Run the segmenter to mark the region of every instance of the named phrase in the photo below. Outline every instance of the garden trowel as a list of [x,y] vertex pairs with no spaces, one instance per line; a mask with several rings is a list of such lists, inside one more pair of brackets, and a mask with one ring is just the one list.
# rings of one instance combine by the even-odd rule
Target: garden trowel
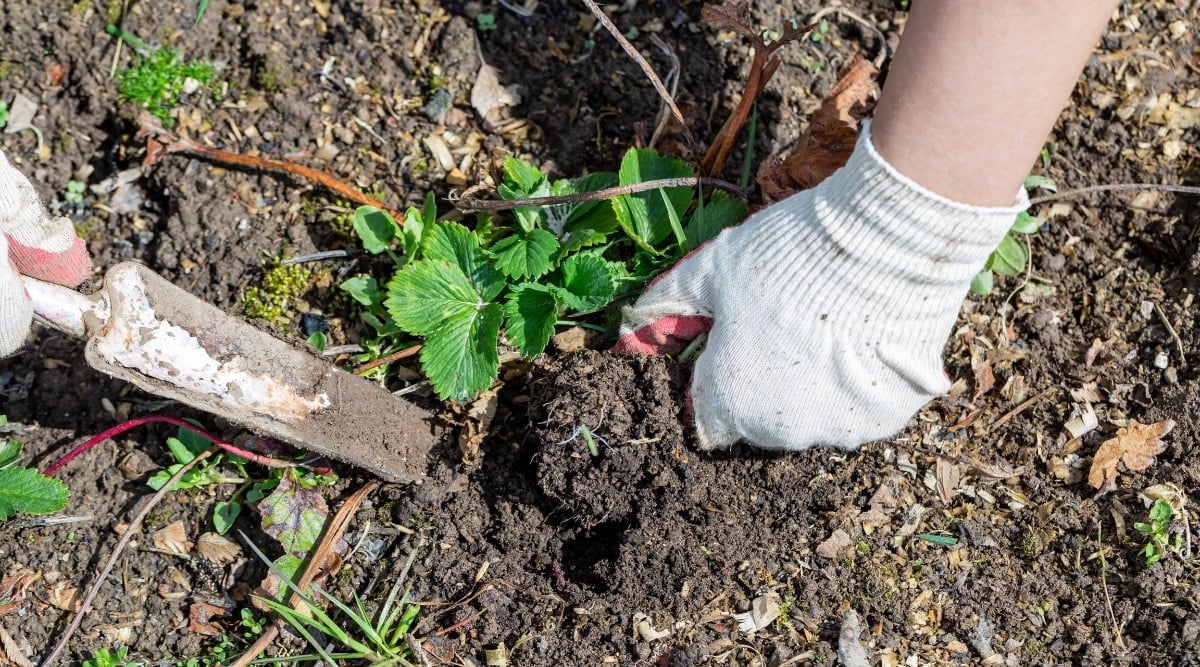
[[369,470],[392,482],[421,481],[429,452],[436,440],[427,411],[392,395],[379,385],[341,370],[222,311],[178,287],[143,266],[133,263],[120,263],[106,272],[104,289],[91,296],[30,278],[23,281],[34,304],[36,319],[68,334],[87,339],[86,358],[91,367],[150,392],[228,419],[261,433]]

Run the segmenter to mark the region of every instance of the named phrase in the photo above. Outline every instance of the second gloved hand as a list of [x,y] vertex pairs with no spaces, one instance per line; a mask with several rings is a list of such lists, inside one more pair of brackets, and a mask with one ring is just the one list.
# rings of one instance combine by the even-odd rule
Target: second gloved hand
[[742,225],[727,230],[661,277],[626,311],[617,352],[652,354],[678,352],[686,340],[709,328],[705,351],[696,362],[690,387],[698,442],[706,449],[728,446],[741,439],[763,448],[798,450],[820,445],[848,448],[897,433],[926,401],[949,390],[941,355],[969,284],[1027,203],[1022,192],[1012,208],[982,208],[955,203],[926,190],[892,169],[872,147],[867,125],[847,165],[816,187],[764,209]]

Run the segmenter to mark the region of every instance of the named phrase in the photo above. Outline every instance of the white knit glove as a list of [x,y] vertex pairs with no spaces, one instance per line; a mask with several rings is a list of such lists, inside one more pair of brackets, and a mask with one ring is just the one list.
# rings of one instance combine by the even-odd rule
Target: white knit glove
[[955,203],[922,188],[887,164],[871,144],[868,124],[847,164],[819,185],[762,210],[743,224],[725,231],[660,278],[625,313],[618,353],[677,353],[686,340],[711,327],[707,344],[692,373],[691,398],[698,441],[704,450],[728,446],[741,439],[765,448],[799,450],[820,445],[850,448],[897,433],[926,401],[949,390],[941,355],[968,286],[1028,201],[1023,191],[1009,208],[982,208]]
[[82,240],[77,237],[70,221],[64,217],[52,218],[27,178],[10,165],[4,153],[0,150],[0,356],[9,355],[21,345],[28,333],[32,314],[32,307],[20,279],[21,274],[72,287],[86,279],[92,272],[91,262]]

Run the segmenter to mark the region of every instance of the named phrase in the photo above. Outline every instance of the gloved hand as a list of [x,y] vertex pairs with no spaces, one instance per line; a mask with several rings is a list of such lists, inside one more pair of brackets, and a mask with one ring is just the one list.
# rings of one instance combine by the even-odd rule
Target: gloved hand
[[617,352],[648,354],[678,352],[687,340],[710,328],[706,347],[696,363],[690,386],[697,438],[703,450],[728,446],[741,439],[764,448],[799,450],[821,445],[848,449],[897,433],[926,401],[949,390],[941,355],[969,284],[1028,201],[1023,191],[1009,208],[984,208],[955,203],[923,188],[890,167],[872,146],[867,124],[847,164],[819,185],[766,208],[738,227],[728,229],[655,281],[634,305],[626,308]]
[[27,178],[10,165],[4,153],[0,150],[0,356],[10,355],[22,344],[28,333],[33,310],[20,278],[21,274],[72,287],[76,286],[92,273],[92,265],[82,239],[78,238],[70,221],[64,217],[52,218]]

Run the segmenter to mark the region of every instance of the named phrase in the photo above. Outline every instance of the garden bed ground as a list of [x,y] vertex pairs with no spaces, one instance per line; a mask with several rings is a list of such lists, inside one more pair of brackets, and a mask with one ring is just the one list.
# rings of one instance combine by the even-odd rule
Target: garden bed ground
[[[483,664],[485,651],[503,644],[517,665],[802,665],[834,662],[839,630],[849,608],[864,618],[862,640],[876,664],[1200,664],[1200,540],[1149,567],[1139,555],[1147,512],[1137,491],[1164,482],[1200,498],[1200,330],[1195,327],[1200,228],[1195,197],[1138,191],[1077,197],[1038,209],[1049,222],[1032,240],[1034,286],[1005,279],[991,298],[970,297],[945,353],[956,390],[926,407],[903,434],[853,453],[819,450],[781,456],[744,447],[701,455],[679,424],[686,369],[659,359],[618,359],[587,351],[544,359],[503,387],[496,417],[474,465],[463,464],[450,428],[422,487],[386,486],[365,504],[353,529],[379,543],[351,558],[333,586],[345,599],[371,582],[374,600],[392,585],[409,554],[418,551],[408,582],[424,607],[415,630],[433,664]],[[198,24],[193,0],[130,3],[123,28],[215,63],[228,86],[219,101],[204,95],[182,107],[182,124],[197,139],[234,150],[300,159],[378,193],[396,207],[483,181],[496,159],[519,154],[559,177],[614,167],[624,149],[651,132],[660,103],[642,74],[573,1],[543,0],[528,18],[481,2],[212,1]],[[0,136],[0,146],[36,183],[44,197],[75,217],[100,267],[140,259],[181,286],[234,313],[271,259],[351,245],[342,202],[306,183],[174,156],[143,172],[130,188],[64,202],[68,179],[95,184],[140,164],[144,146],[110,76],[116,44],[102,29],[119,2],[40,3],[0,0],[0,100],[22,94],[37,102],[44,157],[32,132]],[[1131,2],[1113,19],[1037,169],[1066,188],[1128,181],[1198,184],[1197,3]],[[72,590],[88,586],[147,489],[147,474],[169,462],[162,443],[169,431],[150,428],[99,446],[63,471],[80,523],[47,527],[14,520],[0,526],[0,577],[26,569],[36,577],[0,625],[35,662],[64,630]],[[129,644],[131,659],[148,662],[210,655],[216,639],[189,630],[189,608],[199,601],[230,611],[217,625],[238,637],[236,599],[265,572],[252,562],[236,572],[192,555],[164,555],[139,538],[118,564],[68,652],[73,665],[104,645]],[[21,355],[0,361],[0,413],[30,429],[18,436],[41,468],[76,442],[132,414],[178,410],[86,368],[79,343],[40,329]],[[748,57],[745,44],[699,25],[699,4],[659,0],[609,8],[618,24],[664,74],[671,62],[648,38],[655,34],[680,57],[680,96],[696,102],[699,135],[710,136],[731,108]],[[833,13],[824,39],[791,46],[763,104],[756,158],[787,148],[853,53],[875,54],[881,45],[855,22]],[[1144,472],[1120,475],[1116,492],[1098,497],[1083,477],[1098,447],[1130,419],[1148,423],[1175,419],[1166,452]],[[332,344],[351,342],[359,331],[333,290],[339,265],[324,267],[275,329],[298,340],[303,314],[330,315]],[[485,129],[468,101],[481,56],[524,94],[507,126]],[[174,494],[152,514],[151,531],[181,519],[189,541],[207,531],[217,491]],[[846,5],[895,43],[905,13],[885,3],[855,0]],[[815,3],[787,0],[754,8],[764,29],[815,13]],[[783,617],[750,635],[733,618],[758,603],[782,605]],[[1076,440],[1065,434],[1074,408],[1093,407],[1099,427]],[[450,91],[454,107],[437,123],[421,110],[437,86]],[[367,479],[346,469],[327,493],[333,506]],[[463,169],[450,174],[427,146],[443,142]],[[479,13],[495,14],[495,29],[477,31]],[[577,427],[595,433],[595,456]]]

